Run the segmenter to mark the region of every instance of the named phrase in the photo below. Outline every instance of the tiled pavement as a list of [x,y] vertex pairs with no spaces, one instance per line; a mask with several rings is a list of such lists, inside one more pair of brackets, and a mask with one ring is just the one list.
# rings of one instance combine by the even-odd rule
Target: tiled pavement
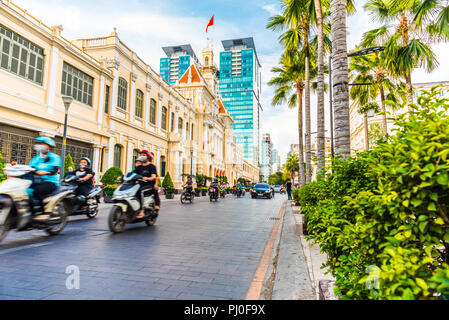
[[[227,197],[211,204],[206,197],[199,198],[192,204],[181,205],[179,201],[164,201],[159,219],[154,227],[148,227],[144,224],[128,225],[125,233],[113,234],[107,228],[107,216],[110,205],[103,203],[99,216],[93,220],[88,220],[83,217],[74,217],[60,236],[47,237],[43,231],[11,232],[0,245],[0,299],[123,299],[127,300],[142,299],[244,299],[248,290],[275,221],[269,218],[277,216],[285,196],[278,195],[272,200],[250,199],[248,195],[244,198]],[[78,266],[80,271],[80,289],[66,289],[66,268],[71,265]]]

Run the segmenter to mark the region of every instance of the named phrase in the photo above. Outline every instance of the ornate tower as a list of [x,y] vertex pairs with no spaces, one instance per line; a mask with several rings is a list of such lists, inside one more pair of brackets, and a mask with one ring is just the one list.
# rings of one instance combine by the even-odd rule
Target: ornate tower
[[203,50],[202,55],[202,66],[200,67],[200,71],[207,82],[208,86],[215,95],[217,93],[218,79],[218,69],[214,62],[213,41],[211,38],[207,38],[206,46]]

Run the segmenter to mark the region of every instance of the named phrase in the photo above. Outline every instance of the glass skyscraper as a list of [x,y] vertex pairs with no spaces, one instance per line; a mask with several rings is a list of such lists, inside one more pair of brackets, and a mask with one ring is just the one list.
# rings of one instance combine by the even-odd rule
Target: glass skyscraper
[[198,60],[191,46],[189,45],[179,45],[181,46],[162,47],[163,51],[166,53],[167,57],[160,59],[160,74],[163,79],[170,84],[175,84],[177,80],[181,77],[190,66],[193,61],[198,62]]
[[227,109],[234,120],[233,130],[236,137],[236,142],[242,146],[245,158],[259,166],[261,140],[260,136],[262,112],[262,108],[260,104],[261,79],[260,70],[261,66],[258,59],[253,38],[242,38],[222,41],[224,51],[220,53],[220,73],[219,92]]

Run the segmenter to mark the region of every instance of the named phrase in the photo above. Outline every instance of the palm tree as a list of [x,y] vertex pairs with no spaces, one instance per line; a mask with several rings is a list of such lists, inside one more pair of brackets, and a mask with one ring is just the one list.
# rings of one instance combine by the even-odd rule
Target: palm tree
[[331,0],[330,10],[331,14],[332,53],[332,68],[334,71],[332,75],[332,81],[334,89],[333,97],[334,105],[335,141],[335,151],[337,155],[346,158],[350,156],[350,151],[349,100],[348,77],[347,35],[346,24],[347,4],[347,0]]
[[[379,53],[372,53],[368,55],[356,56],[351,59],[349,68],[351,72],[351,82],[356,83],[371,83],[369,90],[373,93],[374,98],[379,96],[380,93],[381,109],[383,114],[382,119],[383,135],[386,136],[388,131],[387,128],[386,101],[387,99],[386,90],[393,94],[396,90],[394,83],[387,78],[388,74],[383,63],[385,60],[385,53],[377,52]],[[359,95],[355,93],[362,90],[366,91],[366,86],[353,86],[350,93],[353,100],[352,95]]]
[[[424,66],[429,73],[439,64],[435,56],[430,47],[430,43],[447,39],[448,31],[449,27],[438,24],[449,20],[449,18],[443,14],[445,11],[438,1],[434,0],[410,0],[406,1],[392,0],[369,0],[364,7],[370,14],[373,20],[383,24],[381,27],[370,31],[364,34],[362,45],[367,46],[382,44],[385,46],[385,68],[394,76],[399,78],[404,78],[407,85],[407,100],[409,104],[413,103],[413,98],[412,73],[413,69]],[[442,14],[436,23],[432,17],[440,9]]]
[[286,31],[279,37],[280,41],[285,47],[287,52],[297,50],[301,44],[304,53],[305,75],[304,79],[305,111],[305,136],[306,158],[306,183],[310,182],[312,174],[311,159],[311,135],[310,92],[310,64],[311,52],[310,47],[311,29],[315,22],[315,17],[314,2],[311,0],[281,0],[283,10],[282,14],[271,17],[269,22],[267,28],[274,30],[281,30]]
[[275,87],[275,95],[272,102],[273,105],[278,105],[287,102],[289,107],[292,108],[298,106],[298,126],[299,156],[299,166],[300,186],[305,184],[303,145],[303,95],[305,84],[305,62],[303,52],[297,52],[293,54],[290,51],[290,54],[285,53],[281,59],[281,66],[273,68],[272,72],[276,74],[274,78],[270,80],[268,84]]
[[[285,170],[290,173],[291,178],[293,183],[294,182],[294,178],[295,172],[299,170],[299,172],[304,171],[304,163],[301,167],[301,164],[299,160],[298,162],[298,155],[295,153],[293,153],[288,156],[285,166]],[[301,180],[301,174],[299,175],[300,182],[299,186],[302,187]],[[300,149],[300,154],[302,153]]]

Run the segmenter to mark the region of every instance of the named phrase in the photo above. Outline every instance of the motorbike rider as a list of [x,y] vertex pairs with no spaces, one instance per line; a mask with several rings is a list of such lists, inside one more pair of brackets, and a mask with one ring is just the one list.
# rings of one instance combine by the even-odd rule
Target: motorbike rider
[[91,165],[91,160],[87,157],[82,157],[80,160],[80,165],[78,169],[73,174],[78,177],[77,182],[78,186],[76,190],[76,193],[81,203],[84,203],[85,198],[88,196],[93,187],[93,178],[95,174],[90,167]]
[[158,211],[160,210],[160,199],[158,194],[157,177],[157,170],[155,166],[151,163],[153,158],[151,154],[146,150],[141,150],[139,160],[142,164],[134,169],[134,172],[142,176],[142,180],[146,182],[140,182],[141,187],[138,196],[141,203],[141,209],[137,217],[139,219],[144,217],[144,198],[145,194],[153,194],[155,198],[155,210]]
[[185,186],[186,187],[186,191],[190,194],[192,194],[193,190],[193,184],[192,177],[190,176],[188,176]]
[[[34,179],[33,183],[30,188],[32,189],[34,199],[38,200],[40,208],[33,208],[33,212],[35,213],[44,211],[43,201],[46,197],[48,195],[55,191],[59,185],[57,174],[58,170],[62,163],[60,156],[54,153],[50,152],[50,148],[54,148],[55,144],[54,140],[48,137],[39,136],[35,140],[34,150],[38,153],[32,158],[29,165],[35,169],[34,175],[39,177]],[[42,215],[41,219],[46,219]]]
[[210,185],[211,188],[214,188],[216,193],[218,194],[219,192],[219,186],[218,179],[215,177],[213,180],[213,181]]

